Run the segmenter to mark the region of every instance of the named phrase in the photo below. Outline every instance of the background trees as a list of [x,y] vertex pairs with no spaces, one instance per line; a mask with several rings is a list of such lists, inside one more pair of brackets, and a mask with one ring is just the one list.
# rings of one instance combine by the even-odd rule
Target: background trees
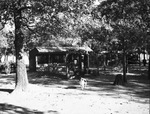
[[4,49],[8,47],[7,38],[3,36],[3,33],[1,31],[0,35],[1,39],[0,37],[0,48],[1,52],[0,57],[2,56],[2,53]]
[[25,64],[24,65],[23,57],[24,51],[38,45],[38,46],[45,45],[51,45],[51,40],[53,39],[71,37],[75,38],[78,37],[82,39],[81,45],[87,42],[92,48],[97,53],[104,51],[115,49],[118,51],[122,51],[123,62],[123,66],[124,82],[127,82],[126,75],[126,56],[129,51],[134,50],[149,50],[149,44],[147,43],[149,39],[148,35],[150,26],[150,0],[107,0],[100,3],[97,5],[94,1],[96,0],[43,0],[0,0],[0,23],[1,21],[0,29],[4,28],[6,24],[9,24],[15,28],[14,32],[6,35],[14,44],[15,50],[16,56],[17,67],[16,90],[20,90],[23,91],[27,89],[28,81]]
[[[147,0],[142,1],[138,0],[108,0],[104,1],[93,10],[94,14],[93,16],[98,19],[102,20],[106,23],[111,26],[113,30],[116,34],[117,40],[118,38],[118,42],[121,46],[121,49],[123,57],[123,78],[125,83],[127,82],[126,75],[126,56],[129,50],[141,49],[145,45],[147,38],[146,38],[149,24],[150,12],[149,14],[150,2]],[[143,43],[140,42],[143,41]]]

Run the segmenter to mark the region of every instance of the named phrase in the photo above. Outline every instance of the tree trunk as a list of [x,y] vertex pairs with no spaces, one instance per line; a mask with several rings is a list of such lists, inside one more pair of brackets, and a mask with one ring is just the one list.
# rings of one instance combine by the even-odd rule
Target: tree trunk
[[126,76],[127,69],[126,56],[126,54],[124,50],[123,52],[123,63],[122,61],[123,67],[123,75],[121,74],[116,75],[115,80],[113,84],[116,85],[125,85],[127,82],[127,74]]
[[96,55],[96,62],[97,60],[96,64],[97,62],[96,67],[97,67],[96,76],[99,76],[99,68],[100,70],[99,63],[99,57],[97,53]]
[[[27,75],[26,66],[23,58],[24,50],[23,43],[24,45],[24,35],[21,27],[22,25],[22,17],[20,9],[19,11],[18,8],[15,8],[14,13],[15,30],[15,40],[14,44],[15,43],[16,59],[16,67],[17,67],[16,71],[17,69],[16,74],[16,82],[15,91],[14,89],[15,93],[17,91],[25,91],[27,89],[28,83],[28,79]],[[19,2],[21,1],[18,1],[19,6],[20,4]]]
[[124,85],[123,78],[122,74],[117,74],[115,78],[115,80],[113,84],[114,85]]
[[127,78],[126,74],[127,70],[126,58],[126,54],[127,53],[123,52],[123,80],[124,84],[127,83]]
[[104,55],[104,59],[103,66],[105,72],[106,70],[106,54],[104,53],[103,57]]
[[149,54],[149,58],[148,71],[148,78],[150,81],[150,56]]
[[24,64],[24,60],[22,59],[18,59],[16,60],[17,62],[16,61],[17,66],[16,79],[16,86],[15,90],[20,91],[26,91],[28,84],[28,79],[26,69],[26,65]]
[[127,67],[126,56],[127,58],[126,49],[127,48],[126,43],[124,37],[123,38],[123,83],[126,84],[127,82],[127,74],[126,76],[127,69]]

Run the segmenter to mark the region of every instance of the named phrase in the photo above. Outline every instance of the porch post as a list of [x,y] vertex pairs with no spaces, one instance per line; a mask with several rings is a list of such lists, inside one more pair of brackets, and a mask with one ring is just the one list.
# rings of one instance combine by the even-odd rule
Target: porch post
[[68,79],[70,77],[69,72],[68,64],[67,61],[68,53],[66,53],[65,59],[66,71],[66,75]]
[[87,59],[86,63],[87,61],[87,66],[86,71],[87,69],[87,73],[89,73],[89,53],[87,51],[86,57],[87,55]]

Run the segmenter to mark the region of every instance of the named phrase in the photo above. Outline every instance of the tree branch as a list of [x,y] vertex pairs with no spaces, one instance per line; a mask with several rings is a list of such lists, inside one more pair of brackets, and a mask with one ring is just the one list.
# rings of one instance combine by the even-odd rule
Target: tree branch
[[0,22],[0,32],[3,28],[4,29],[6,22],[7,21],[3,22]]
[[4,26],[0,23],[0,31],[3,30]]
[[32,9],[32,7],[30,6],[25,6],[20,8],[17,10],[22,11],[26,9]]
[[33,29],[30,28],[34,27],[36,26],[29,26],[28,24],[22,23],[23,26],[27,27],[30,31],[35,32]]

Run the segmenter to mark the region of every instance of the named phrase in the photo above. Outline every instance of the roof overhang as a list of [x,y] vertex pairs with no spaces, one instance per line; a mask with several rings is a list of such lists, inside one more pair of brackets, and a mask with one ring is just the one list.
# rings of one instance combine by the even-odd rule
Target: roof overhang
[[40,53],[46,53],[59,52],[67,52],[71,50],[78,51],[92,52],[93,51],[90,47],[86,46],[82,46],[82,47],[77,46],[63,47],[58,46],[56,47],[36,47],[37,51]]

